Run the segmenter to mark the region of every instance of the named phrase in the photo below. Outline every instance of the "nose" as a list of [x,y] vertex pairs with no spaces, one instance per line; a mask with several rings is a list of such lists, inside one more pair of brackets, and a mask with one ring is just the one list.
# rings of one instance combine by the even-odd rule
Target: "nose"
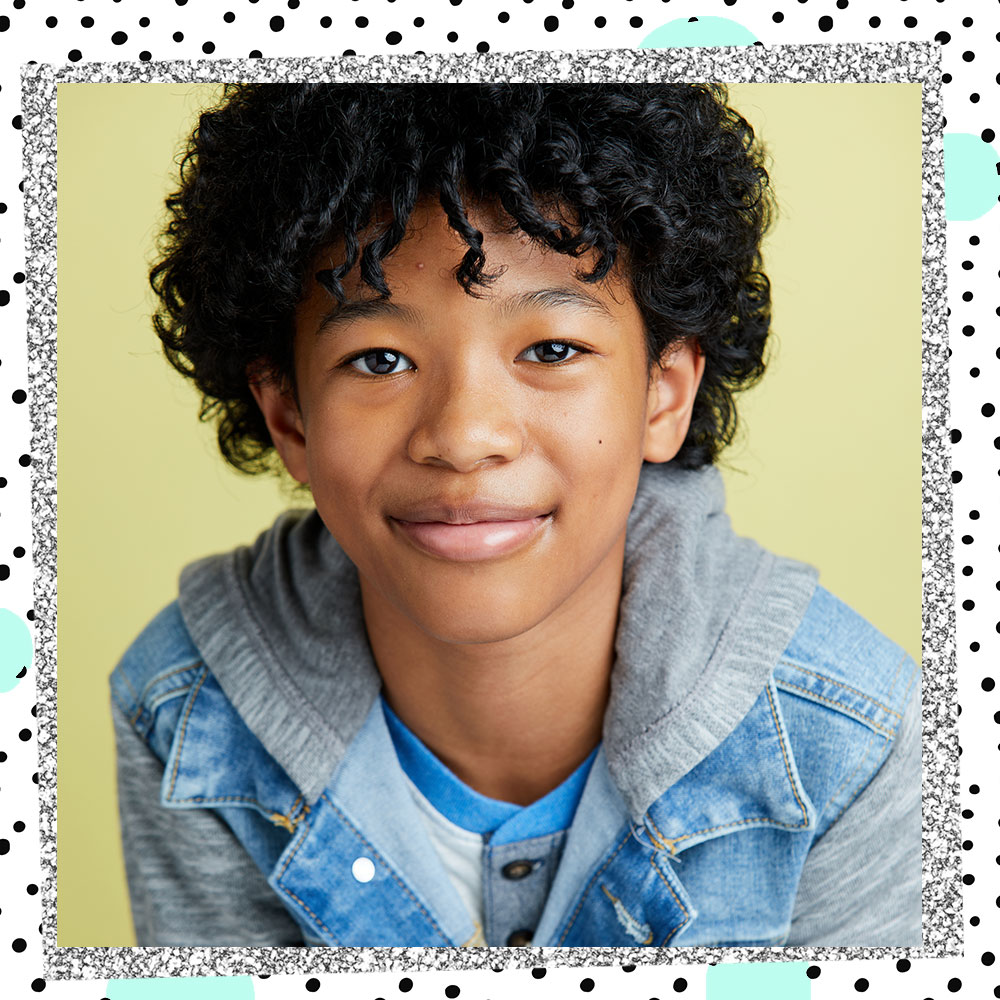
[[408,456],[417,463],[445,467],[462,473],[493,464],[502,464],[516,459],[522,452],[525,438],[517,412],[515,388],[503,374],[464,367],[439,378],[424,399],[408,444]]

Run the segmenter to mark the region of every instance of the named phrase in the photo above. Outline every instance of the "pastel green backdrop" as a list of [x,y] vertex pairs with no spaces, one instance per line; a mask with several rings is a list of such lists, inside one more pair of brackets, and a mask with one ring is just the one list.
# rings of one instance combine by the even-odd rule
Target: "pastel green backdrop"
[[[209,85],[60,84],[58,90],[58,608],[58,945],[113,946],[134,944],[119,844],[107,675],[131,640],[158,609],[175,597],[178,571],[189,560],[251,541],[291,501],[274,479],[248,479],[229,469],[217,455],[213,429],[197,422],[195,393],[165,365],[148,319],[153,304],[146,277],[166,193],[173,186],[178,145],[220,89]],[[919,85],[733,85],[730,99],[762,136],[773,158],[771,174],[781,211],[764,250],[775,303],[771,368],[760,386],[741,397],[742,434],[723,461],[735,528],[781,553],[819,566],[823,583],[919,658],[920,650],[920,518],[921,170]]]

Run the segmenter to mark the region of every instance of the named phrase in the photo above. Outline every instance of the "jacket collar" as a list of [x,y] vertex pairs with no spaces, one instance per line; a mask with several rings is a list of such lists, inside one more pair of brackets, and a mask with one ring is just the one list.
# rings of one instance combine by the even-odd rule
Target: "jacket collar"
[[[734,535],[725,512],[722,479],[714,468],[688,472],[668,465],[644,467],[628,527],[625,571],[611,696],[605,719],[604,744],[608,769],[631,816],[638,822],[659,797],[721,744],[753,708],[773,668],[803,616],[816,584],[812,568],[768,554],[755,543]],[[316,803],[368,714],[381,686],[364,631],[357,572],[314,512],[289,511],[252,545],[189,565],[181,575],[180,604],[184,620],[209,669],[247,727],[296,785],[309,805]]]

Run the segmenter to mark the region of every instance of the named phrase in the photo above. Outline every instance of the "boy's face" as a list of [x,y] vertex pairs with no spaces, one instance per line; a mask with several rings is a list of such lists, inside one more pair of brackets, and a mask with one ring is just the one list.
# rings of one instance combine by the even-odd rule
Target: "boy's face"
[[519,635],[592,599],[594,588],[620,586],[625,530],[643,459],[662,462],[674,456],[685,436],[703,359],[692,347],[681,348],[665,372],[648,368],[643,322],[624,283],[583,284],[573,274],[589,263],[536,247],[521,234],[504,234],[489,208],[471,212],[470,221],[485,233],[486,272],[503,274],[473,299],[452,275],[466,248],[436,203],[420,203],[412,218],[408,236],[382,267],[393,296],[383,301],[352,272],[344,284],[348,304],[340,308],[317,282],[296,316],[295,358],[298,404],[268,383],[253,386],[279,451],[293,477],[309,484],[324,523],[359,569],[367,614],[376,605],[444,642],[490,642]]

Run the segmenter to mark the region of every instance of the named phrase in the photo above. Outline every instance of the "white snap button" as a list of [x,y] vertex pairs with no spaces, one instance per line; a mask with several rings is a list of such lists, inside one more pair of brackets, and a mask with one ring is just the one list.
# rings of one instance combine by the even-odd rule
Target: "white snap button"
[[375,872],[375,867],[372,861],[366,857],[359,857],[353,862],[352,869],[353,876],[359,883],[367,883],[373,879]]

